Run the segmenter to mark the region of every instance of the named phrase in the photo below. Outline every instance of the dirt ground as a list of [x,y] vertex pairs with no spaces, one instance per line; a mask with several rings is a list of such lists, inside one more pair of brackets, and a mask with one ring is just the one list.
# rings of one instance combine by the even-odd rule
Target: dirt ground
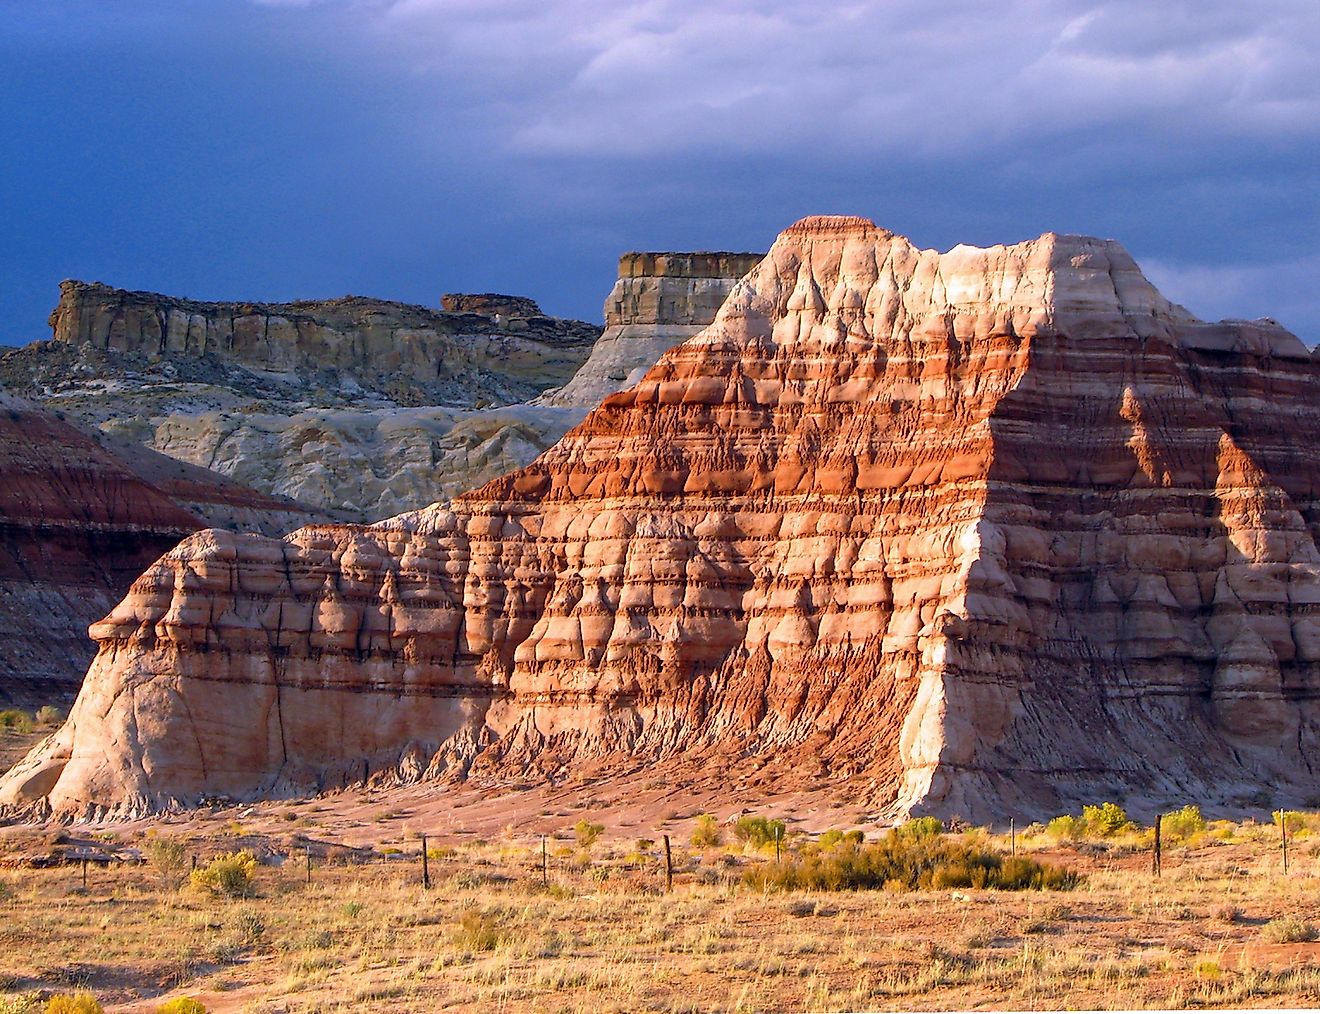
[[[1138,841],[1061,845],[1043,834],[1018,839],[1021,850],[1086,874],[1080,887],[1067,892],[924,891],[766,892],[744,884],[745,870],[774,860],[773,850],[727,843],[700,849],[689,844],[695,816],[707,807],[666,800],[658,782],[651,797],[636,803],[548,791],[507,794],[427,789],[352,791],[309,801],[224,808],[158,820],[95,826],[0,828],[0,1011],[23,1010],[24,999],[86,988],[111,1011],[149,1011],[169,996],[196,996],[213,1012],[410,1011],[717,1011],[1312,1006],[1320,1004],[1320,944],[1309,938],[1320,923],[1320,838],[1296,837],[1285,876],[1272,825],[1223,825],[1190,845],[1169,848],[1158,880]],[[187,866],[242,847],[261,857],[252,898],[214,899],[187,885]],[[812,839],[801,828],[852,827],[859,815],[829,806],[790,825],[789,856]],[[172,870],[149,863],[153,838],[179,843],[186,865]],[[604,825],[601,839],[584,848],[572,829],[581,818]],[[661,842],[667,833],[673,845],[674,890],[665,893]],[[422,887],[420,833],[427,833],[432,890]],[[74,863],[38,869],[33,860],[58,855]],[[78,855],[93,855],[85,890]],[[786,804],[757,810],[771,816],[794,813]]]

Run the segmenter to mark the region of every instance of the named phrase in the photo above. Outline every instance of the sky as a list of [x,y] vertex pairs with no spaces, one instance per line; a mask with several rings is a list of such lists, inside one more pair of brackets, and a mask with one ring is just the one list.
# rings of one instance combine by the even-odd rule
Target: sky
[[926,247],[1021,241],[1051,230],[1118,238],[1168,296],[1204,318],[1272,316],[1311,344],[1320,343],[1320,10],[1318,0],[813,0],[0,0],[0,341],[15,344],[49,336],[46,319],[65,276],[203,299],[281,300],[363,294],[435,306],[444,291],[499,291],[535,297],[549,313],[598,321],[623,250],[765,250],[779,231],[806,213],[862,214]]

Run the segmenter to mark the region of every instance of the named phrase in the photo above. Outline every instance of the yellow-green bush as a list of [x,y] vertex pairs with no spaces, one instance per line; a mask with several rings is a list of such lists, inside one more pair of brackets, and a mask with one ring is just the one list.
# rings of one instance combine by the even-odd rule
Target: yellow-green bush
[[783,841],[785,832],[785,822],[781,820],[773,820],[757,815],[745,815],[738,818],[734,825],[734,836],[740,842],[753,848],[762,848],[778,840]]
[[25,734],[32,732],[34,727],[32,717],[25,712],[17,709],[0,710],[0,729],[5,729],[13,732]]
[[1163,816],[1161,824],[1162,838],[1171,842],[1186,842],[1206,830],[1207,824],[1197,805],[1189,804],[1176,811]]
[[897,833],[902,837],[910,839],[918,839],[938,835],[944,832],[944,825],[939,819],[932,816],[926,816],[911,819],[897,829]]
[[827,850],[842,846],[850,846],[861,845],[864,841],[864,833],[860,830],[853,830],[845,831],[837,829],[831,829],[821,833],[816,843],[821,850]]
[[697,816],[691,838],[691,843],[695,848],[719,846],[723,839],[722,831],[718,821],[713,815],[704,813]]
[[894,830],[874,844],[866,845],[840,845],[828,850],[812,849],[785,863],[758,865],[744,872],[744,881],[755,888],[806,889],[813,890],[983,888],[1014,890],[1033,888],[1070,889],[1080,881],[1074,872],[1024,857],[1010,857],[958,839],[932,835],[914,838]]
[[102,1006],[91,993],[81,992],[73,995],[65,994],[58,994],[50,997],[45,1008],[45,1014],[103,1014]]
[[591,822],[585,819],[581,819],[574,825],[574,832],[578,845],[583,848],[590,848],[599,838],[605,829],[604,825]]
[[1080,817],[1064,814],[1051,819],[1045,827],[1046,835],[1058,842],[1066,842],[1079,840],[1085,837],[1087,829],[1085,820]]
[[204,1004],[195,999],[187,997],[175,997],[156,1006],[156,1014],[207,1014],[207,1010]]
[[195,889],[214,897],[243,898],[252,896],[255,892],[256,858],[251,852],[246,850],[218,855],[204,867],[192,871],[190,879]]
[[1122,832],[1135,829],[1123,808],[1112,802],[1105,802],[1098,806],[1087,805],[1083,807],[1082,819],[1088,834],[1104,838],[1112,837]]

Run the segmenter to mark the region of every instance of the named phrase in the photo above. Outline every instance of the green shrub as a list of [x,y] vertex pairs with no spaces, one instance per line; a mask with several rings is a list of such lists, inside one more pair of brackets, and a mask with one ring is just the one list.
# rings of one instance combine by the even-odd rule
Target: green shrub
[[1069,815],[1060,815],[1050,820],[1045,828],[1045,834],[1057,842],[1068,842],[1080,840],[1086,836],[1086,823],[1083,818]]
[[4,996],[0,996],[0,1014],[37,1014],[41,1009],[41,1003],[38,994],[28,993]]
[[102,1006],[91,993],[81,992],[73,995],[65,994],[58,994],[50,997],[45,1008],[45,1014],[103,1014]]
[[1320,813],[1289,810],[1277,810],[1272,813],[1273,822],[1276,827],[1280,826],[1285,816],[1287,820],[1287,828],[1290,833],[1302,830],[1313,830],[1320,829]]
[[1123,808],[1112,802],[1106,802],[1098,806],[1083,806],[1082,819],[1087,833],[1099,837],[1108,838],[1131,828],[1132,824]]
[[718,821],[713,815],[704,813],[697,816],[690,842],[695,847],[711,847],[721,845],[723,838],[722,830]]
[[143,850],[147,861],[158,874],[163,882],[170,887],[177,887],[182,881],[187,858],[186,849],[182,842],[168,838],[160,837],[154,831],[149,834]]
[[772,820],[756,815],[745,815],[738,818],[733,829],[735,838],[740,842],[758,849],[773,843],[777,840],[783,841],[786,823],[782,820]]
[[507,939],[507,934],[492,915],[484,914],[479,909],[471,908],[462,913],[452,933],[454,943],[461,948],[472,951],[486,951],[493,950]]
[[200,891],[213,897],[243,898],[253,896],[255,889],[256,858],[247,850],[238,852],[218,855],[202,868],[192,871],[190,879],[193,886]]
[[31,733],[34,727],[32,717],[25,712],[17,709],[0,710],[0,729],[23,734]]
[[1070,889],[1080,881],[1076,873],[1023,857],[1006,857],[977,844],[930,834],[913,838],[900,830],[892,831],[874,844],[809,850],[787,863],[755,866],[744,873],[744,881],[755,888],[826,890],[872,889],[899,890],[952,888],[1039,889]]
[[919,839],[941,835],[945,829],[943,824],[939,819],[932,816],[926,816],[911,819],[896,830],[900,836],[909,839]]
[[64,713],[59,709],[49,704],[38,709],[35,714],[34,718],[37,725],[45,727],[49,727],[58,725],[64,721]]
[[863,844],[865,836],[863,832],[859,830],[844,831],[836,829],[832,829],[824,832],[819,836],[816,843],[820,849],[827,850],[842,846],[857,846]]
[[1187,841],[1206,830],[1207,824],[1197,805],[1189,804],[1174,812],[1164,815],[1161,822],[1161,837],[1172,842]]
[[187,997],[176,997],[157,1005],[155,1014],[207,1014],[207,1010],[204,1004],[195,999]]
[[599,838],[605,829],[603,825],[590,822],[585,819],[581,819],[574,825],[574,831],[578,845],[585,849],[590,848]]

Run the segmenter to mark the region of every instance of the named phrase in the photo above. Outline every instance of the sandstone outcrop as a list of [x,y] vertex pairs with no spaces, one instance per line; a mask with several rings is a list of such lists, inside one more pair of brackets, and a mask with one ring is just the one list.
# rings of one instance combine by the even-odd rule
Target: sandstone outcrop
[[187,535],[209,526],[236,527],[273,535],[326,516],[245,489],[220,477],[135,447],[114,448],[19,399],[0,394],[0,703],[32,707],[71,700],[96,649],[87,637],[87,627],[111,609],[145,568]]
[[539,402],[556,405],[593,407],[610,394],[634,384],[667,350],[709,326],[737,281],[760,262],[764,254],[716,252],[629,252],[620,257],[618,278],[604,305],[605,329],[586,362],[566,385],[542,396]]
[[54,341],[175,360],[214,356],[261,371],[289,374],[303,383],[387,397],[394,403],[476,407],[525,401],[558,382],[567,381],[584,361],[601,330],[594,325],[536,315],[497,321],[485,312],[449,313],[412,305],[353,296],[338,299],[280,304],[202,302],[70,280],[61,283],[61,298],[50,319]]
[[513,318],[532,318],[545,316],[536,301],[526,297],[493,293],[450,293],[442,296],[441,307],[444,311],[454,313],[475,313],[504,319]]
[[243,798],[315,791],[366,779],[561,779],[705,762],[723,785],[754,769],[823,794],[844,794],[889,816],[931,811],[980,819],[1043,816],[1102,798],[1125,798],[1139,812],[1192,799],[1206,806],[1297,803],[1316,793],[1320,674],[1320,403],[1316,361],[1297,338],[1269,321],[1204,324],[1160,296],[1117,243],[1052,233],[1018,245],[925,251],[861,218],[823,217],[795,223],[732,291],[711,327],[665,354],[635,387],[613,395],[536,462],[465,496],[371,526],[310,526],[279,540],[206,531],[190,538],[150,568],[92,633],[101,647],[68,723],[0,782],[0,802],[75,815],[185,805],[219,794]]
[[[393,389],[396,378],[378,384],[374,393],[318,371],[282,372],[261,369],[219,347],[202,357],[143,353],[143,325],[153,314],[124,309],[139,295],[112,290],[101,309],[87,309],[89,287],[66,283],[64,300],[53,316],[60,341],[37,343],[0,357],[0,381],[125,443],[138,443],[180,461],[221,473],[249,487],[369,522],[465,492],[533,460],[584,418],[587,410],[653,364],[666,349],[709,324],[727,292],[760,255],[627,254],[620,261],[621,276],[605,308],[610,327],[569,385],[533,402],[506,404],[492,391],[460,405],[398,404],[380,392]],[[533,299],[484,292],[443,296],[446,321],[481,315],[512,335],[544,318]],[[85,328],[69,322],[91,315],[90,334],[108,334],[120,318],[133,321],[134,351],[119,351],[68,341]],[[167,321],[179,301],[160,295],[141,300]],[[544,387],[564,379],[552,364],[537,383]],[[221,317],[235,312],[228,303]]]

